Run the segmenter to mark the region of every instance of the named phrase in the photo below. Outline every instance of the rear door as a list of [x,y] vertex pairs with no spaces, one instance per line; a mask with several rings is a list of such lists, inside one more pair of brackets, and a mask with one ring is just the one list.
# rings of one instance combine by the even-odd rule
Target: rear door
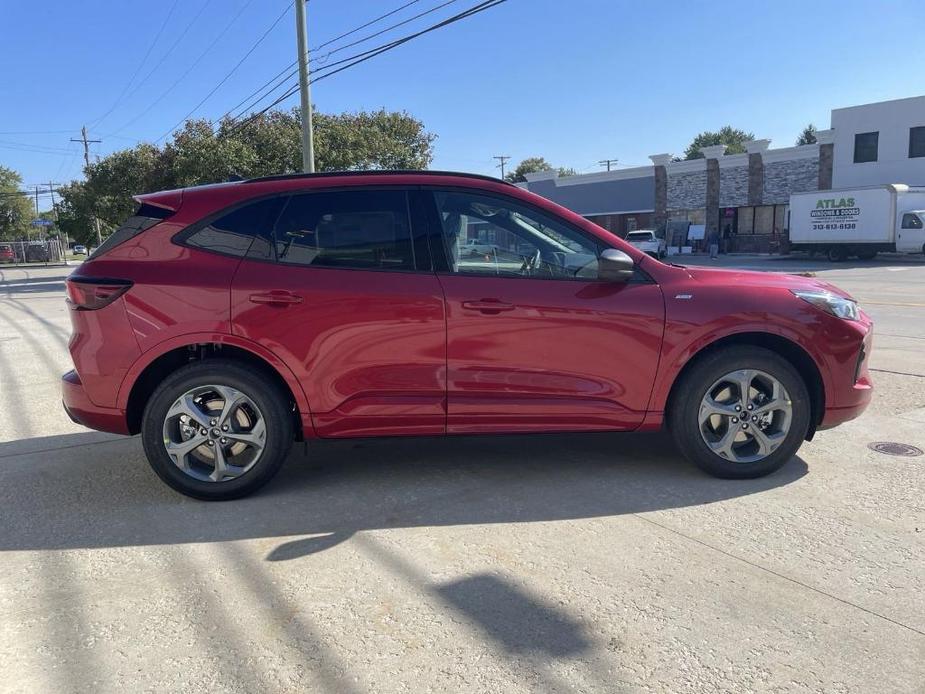
[[409,434],[440,434],[445,432],[445,328],[443,295],[433,271],[425,239],[412,227],[412,193],[399,188],[353,189],[296,193],[286,198],[271,235],[242,261],[233,283],[231,295],[233,331],[262,345],[284,359],[302,383],[309,400],[316,434],[326,437]]
[[630,282],[604,282],[597,279],[597,258],[603,248],[599,240],[543,212],[510,198],[461,190],[433,190],[431,224],[439,230],[435,247],[443,246],[444,262],[438,275],[447,301],[448,432],[463,432],[633,429],[642,422],[655,376],[664,327],[664,304],[660,287],[642,275]]

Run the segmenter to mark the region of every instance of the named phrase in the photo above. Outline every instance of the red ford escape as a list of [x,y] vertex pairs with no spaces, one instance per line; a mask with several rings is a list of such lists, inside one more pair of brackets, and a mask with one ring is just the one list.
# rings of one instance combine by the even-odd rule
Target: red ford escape
[[277,473],[294,439],[558,431],[653,431],[667,424],[682,454],[713,475],[737,479],[764,475],[780,468],[815,431],[858,417],[870,400],[871,321],[848,295],[823,281],[787,275],[684,267],[661,263],[568,210],[510,184],[480,176],[431,172],[384,172],[283,176],[139,195],[140,209],[67,279],[67,295],[74,329],[69,348],[76,368],[63,376],[64,406],[74,420],[91,428],[124,434],[140,433],[150,464],[167,485],[200,499],[231,499],[254,491]]

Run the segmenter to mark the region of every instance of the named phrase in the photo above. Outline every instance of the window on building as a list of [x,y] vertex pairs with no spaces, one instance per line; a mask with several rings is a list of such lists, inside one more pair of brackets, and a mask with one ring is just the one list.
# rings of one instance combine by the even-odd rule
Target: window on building
[[327,267],[380,270],[411,270],[415,268],[406,195],[403,191],[369,191],[322,192],[294,195],[280,216],[275,229],[276,257],[281,263]]
[[923,225],[922,221],[916,214],[905,213],[902,219],[901,228],[906,229],[922,229]]
[[869,132],[867,133],[859,133],[855,135],[854,163],[876,162],[878,159],[878,146],[879,132]]
[[925,126],[910,127],[909,144],[909,158],[925,157]]
[[754,233],[754,207],[740,207],[738,213],[738,221],[737,234],[750,234]]

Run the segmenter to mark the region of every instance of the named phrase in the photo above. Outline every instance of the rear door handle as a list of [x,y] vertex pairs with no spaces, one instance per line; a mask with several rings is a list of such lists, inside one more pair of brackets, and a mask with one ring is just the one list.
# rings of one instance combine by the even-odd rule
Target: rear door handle
[[299,304],[303,301],[303,297],[286,290],[274,290],[264,293],[257,293],[249,295],[249,302],[260,304],[281,305]]
[[461,305],[464,309],[480,311],[485,314],[492,315],[507,311],[511,311],[515,309],[514,305],[495,299],[484,299],[478,300],[463,301]]

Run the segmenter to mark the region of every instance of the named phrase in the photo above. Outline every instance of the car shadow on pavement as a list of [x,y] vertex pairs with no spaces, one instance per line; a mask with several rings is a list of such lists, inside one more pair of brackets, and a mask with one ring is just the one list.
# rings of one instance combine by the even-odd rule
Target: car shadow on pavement
[[807,473],[807,465],[797,457],[776,473],[757,480],[717,480],[701,472],[681,458],[666,435],[656,434],[569,434],[329,441],[296,444],[284,469],[270,485],[251,497],[227,503],[201,502],[183,496],[166,487],[148,467],[138,438],[113,438],[90,432],[1,443],[0,453],[0,550],[63,549],[227,541],[256,538],[289,538],[269,553],[269,561],[287,560],[321,551],[368,529],[546,521],[610,516],[705,504],[766,491],[791,483]]

